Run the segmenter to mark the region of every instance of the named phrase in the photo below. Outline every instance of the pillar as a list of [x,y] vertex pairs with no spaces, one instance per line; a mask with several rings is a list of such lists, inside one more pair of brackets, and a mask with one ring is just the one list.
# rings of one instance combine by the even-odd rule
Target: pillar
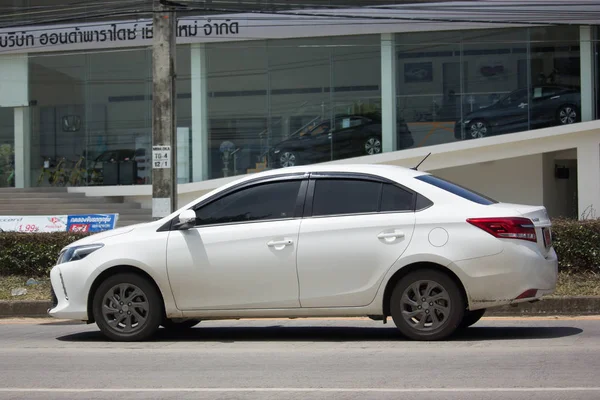
[[15,188],[22,188],[29,187],[31,182],[31,171],[30,152],[31,148],[30,144],[31,140],[31,124],[30,109],[27,107],[14,107],[14,135],[15,163]]
[[192,158],[193,182],[198,182],[208,179],[209,166],[208,137],[208,102],[207,95],[208,91],[207,64],[207,54],[205,44],[193,44],[191,50],[191,73],[192,119]]
[[395,34],[391,33],[385,33],[381,35],[381,85],[382,107],[382,142],[384,152],[396,151],[397,147],[397,122],[396,71],[396,49]]
[[580,26],[580,57],[581,109],[581,121],[590,121],[595,119],[594,110],[595,98],[594,87],[595,89],[594,58],[594,52],[593,31],[591,26]]
[[577,152],[577,168],[578,200],[578,215],[579,219],[588,219],[600,217],[600,140],[591,137],[578,145]]

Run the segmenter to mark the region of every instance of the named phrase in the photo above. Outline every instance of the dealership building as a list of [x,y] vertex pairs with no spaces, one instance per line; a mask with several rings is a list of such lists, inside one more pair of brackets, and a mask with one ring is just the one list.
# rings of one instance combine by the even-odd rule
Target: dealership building
[[[177,30],[177,142],[172,163],[177,166],[179,205],[238,177],[267,169],[314,163],[377,163],[412,167],[432,153],[420,168],[503,201],[545,205],[551,216],[594,217],[600,213],[600,177],[599,30],[597,24],[600,6],[589,0],[566,7],[556,0],[541,3],[485,1],[309,10],[280,13],[234,13],[206,16],[180,13]],[[87,169],[86,177],[68,188],[92,196],[119,197],[151,207],[152,105],[152,25],[149,19],[111,21],[23,26],[0,29],[0,186],[30,187],[50,185],[46,173],[60,163],[62,169]]]

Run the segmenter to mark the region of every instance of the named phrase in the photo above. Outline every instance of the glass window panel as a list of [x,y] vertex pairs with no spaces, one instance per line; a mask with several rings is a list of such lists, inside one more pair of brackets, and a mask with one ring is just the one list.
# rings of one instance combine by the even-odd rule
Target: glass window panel
[[10,107],[0,107],[0,187],[14,187],[15,183],[14,174],[14,109]]
[[196,211],[198,225],[209,225],[239,222],[259,221],[266,220],[293,218],[301,181],[296,179],[295,181],[279,182],[255,186],[232,193],[201,208]]
[[341,215],[377,212],[378,208],[381,191],[381,183],[357,180],[333,179],[320,179],[316,181],[313,204],[313,216]]

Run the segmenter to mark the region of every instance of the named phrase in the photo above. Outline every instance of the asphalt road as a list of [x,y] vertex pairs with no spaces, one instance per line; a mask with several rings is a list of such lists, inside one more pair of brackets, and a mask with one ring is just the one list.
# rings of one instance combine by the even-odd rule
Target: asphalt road
[[366,319],[205,321],[187,333],[173,334],[161,330],[154,341],[142,343],[114,343],[106,341],[95,326],[50,320],[0,320],[0,399],[350,399],[422,399],[475,400],[600,399],[600,317],[576,319],[486,319],[449,341],[432,343],[408,341],[399,336],[391,321],[386,325]]

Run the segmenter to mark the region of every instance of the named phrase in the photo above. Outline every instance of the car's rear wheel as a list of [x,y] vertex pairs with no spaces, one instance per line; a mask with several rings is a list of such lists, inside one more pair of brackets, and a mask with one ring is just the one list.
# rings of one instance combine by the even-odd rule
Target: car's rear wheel
[[563,125],[572,124],[578,122],[579,118],[579,112],[576,106],[567,104],[560,107],[557,113],[557,117],[559,124]]
[[456,331],[463,318],[464,312],[464,301],[458,286],[448,275],[442,272],[430,269],[415,271],[408,274],[397,283],[392,293],[390,308],[394,322],[403,335],[415,340],[438,340],[446,338]]
[[200,320],[196,319],[165,319],[161,324],[164,328],[170,330],[175,331],[179,331],[186,330],[192,328],[201,322]]
[[161,297],[154,285],[145,278],[139,275],[130,273],[122,273],[110,277],[100,284],[94,295],[93,302],[93,312],[95,320],[102,333],[110,339],[117,341],[139,341],[148,339],[156,332],[162,320],[163,308]]
[[459,328],[464,329],[469,327],[473,325],[479,321],[482,318],[486,311],[486,309],[478,309],[480,310],[469,311],[465,311],[463,318],[459,326]]
[[366,155],[370,155],[379,154],[382,152],[382,145],[381,140],[377,137],[370,137],[365,141],[364,146],[364,151]]
[[282,151],[279,156],[279,163],[282,168],[291,167],[299,165],[299,161],[300,161],[298,156],[295,152],[289,151]]
[[468,124],[466,131],[466,135],[467,139],[473,139],[482,138],[490,136],[491,132],[489,125],[485,120],[475,119]]

